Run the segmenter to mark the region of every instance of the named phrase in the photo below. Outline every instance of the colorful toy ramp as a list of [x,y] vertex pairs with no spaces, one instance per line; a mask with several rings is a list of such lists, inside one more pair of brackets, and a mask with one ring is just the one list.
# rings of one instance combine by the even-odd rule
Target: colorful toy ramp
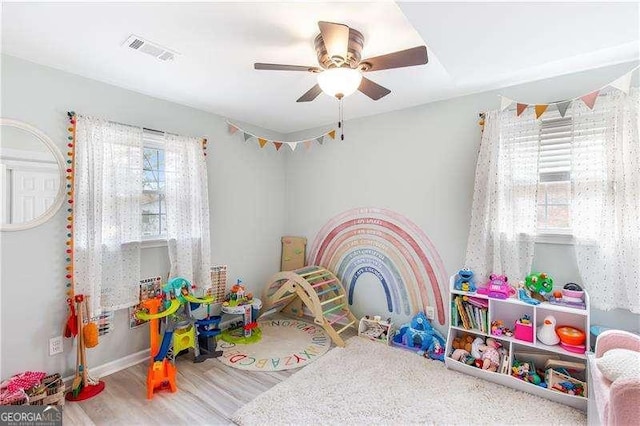
[[340,334],[352,326],[356,327],[357,321],[349,309],[345,292],[342,285],[336,276],[327,269],[317,266],[308,266],[293,271],[281,272],[272,276],[264,290],[262,300],[264,304],[263,312],[267,314],[281,311],[285,313],[299,317],[303,317],[305,307],[310,311],[315,323],[323,327],[337,346],[344,347],[344,341]]

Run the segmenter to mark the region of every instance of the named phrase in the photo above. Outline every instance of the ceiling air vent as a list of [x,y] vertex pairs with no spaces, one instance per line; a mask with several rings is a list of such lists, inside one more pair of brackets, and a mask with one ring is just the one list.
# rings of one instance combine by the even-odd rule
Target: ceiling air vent
[[150,42],[142,38],[132,34],[123,44],[124,46],[148,55],[152,56],[161,61],[172,61],[178,54],[178,53],[165,48],[155,43]]

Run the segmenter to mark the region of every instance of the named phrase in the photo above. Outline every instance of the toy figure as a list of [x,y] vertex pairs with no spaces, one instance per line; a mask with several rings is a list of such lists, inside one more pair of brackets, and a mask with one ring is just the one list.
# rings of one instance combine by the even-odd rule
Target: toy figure
[[525,282],[525,287],[532,292],[531,297],[541,301],[546,301],[544,295],[553,292],[553,279],[545,273],[532,273],[526,277]]
[[497,349],[501,348],[501,344],[495,340],[491,338],[486,338],[486,344],[480,346],[481,358],[483,360],[482,369],[491,371],[496,372],[500,365],[500,353]]
[[523,281],[519,281],[518,284],[518,296],[519,300],[532,305],[537,305],[541,302],[537,300],[532,298],[525,287],[525,285]]
[[469,268],[464,268],[460,270],[459,269],[456,279],[454,283],[454,289],[461,291],[476,292],[476,287],[473,270],[472,272]]
[[484,344],[484,339],[480,337],[476,337],[472,343],[471,354],[474,358],[479,359],[482,357],[482,353],[481,348]]

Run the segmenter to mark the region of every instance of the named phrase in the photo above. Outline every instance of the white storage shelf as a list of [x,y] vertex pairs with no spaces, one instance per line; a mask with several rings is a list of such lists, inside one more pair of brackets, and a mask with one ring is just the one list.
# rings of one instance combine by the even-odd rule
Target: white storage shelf
[[584,294],[586,309],[580,309],[545,303],[537,305],[530,305],[515,298],[503,299],[494,299],[484,295],[454,290],[455,275],[450,278],[450,288],[449,309],[455,309],[453,302],[456,295],[468,296],[488,300],[488,326],[495,320],[502,320],[505,326],[514,331],[514,322],[525,314],[530,316],[533,327],[533,342],[528,342],[511,337],[491,335],[490,330],[486,332],[476,329],[467,329],[460,325],[452,325],[453,312],[449,312],[450,325],[449,329],[445,361],[446,367],[465,373],[533,394],[586,411],[588,398],[566,394],[531,384],[510,375],[487,371],[453,360],[450,356],[453,350],[452,343],[455,337],[466,334],[490,337],[500,341],[509,352],[511,364],[516,352],[524,352],[531,350],[550,357],[559,357],[564,360],[586,362],[586,354],[570,352],[558,345],[551,346],[543,344],[536,339],[536,331],[537,327],[547,315],[552,315],[556,318],[558,326],[567,325],[575,327],[584,331],[586,336],[585,348],[590,348],[589,335],[590,320],[589,315],[589,299],[587,293]]

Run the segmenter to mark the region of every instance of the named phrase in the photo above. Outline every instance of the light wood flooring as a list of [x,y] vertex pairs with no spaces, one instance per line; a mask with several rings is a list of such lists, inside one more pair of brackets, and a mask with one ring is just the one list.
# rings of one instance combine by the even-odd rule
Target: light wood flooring
[[[177,393],[162,391],[155,394],[152,400],[146,400],[146,378],[148,362],[141,363],[103,378],[106,385],[105,390],[94,398],[80,402],[66,402],[63,411],[63,425],[69,425],[187,425],[224,425],[233,424],[230,419],[235,411],[259,395],[301,369],[296,369],[273,372],[259,372],[240,370],[225,365],[216,359],[210,359],[198,364],[192,362],[192,353],[177,358]],[[357,334],[353,327],[341,335],[346,339]]]

